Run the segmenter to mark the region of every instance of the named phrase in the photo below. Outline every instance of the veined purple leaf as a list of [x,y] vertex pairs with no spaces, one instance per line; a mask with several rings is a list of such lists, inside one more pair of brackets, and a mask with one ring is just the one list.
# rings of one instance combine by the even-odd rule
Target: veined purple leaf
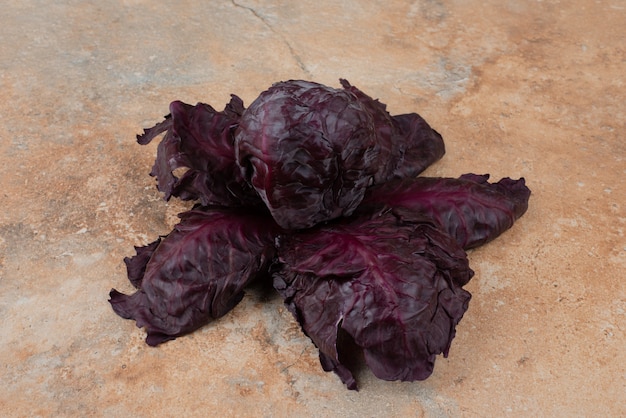
[[280,238],[278,261],[274,268],[274,287],[281,293],[289,310],[293,313],[305,332],[320,350],[320,359],[325,370],[334,370],[351,390],[356,388],[354,377],[342,359],[345,349],[338,338],[341,330],[351,337],[363,351],[366,363],[376,376],[382,379],[410,381],[425,379],[432,373],[436,355],[442,353],[447,356],[456,326],[468,306],[470,294],[461,288],[472,276],[465,253],[452,238],[427,224],[402,224],[391,212],[372,218],[365,217],[338,222]]
[[[140,289],[132,295],[124,295],[113,289],[110,294],[110,302],[115,312],[123,318],[136,320],[137,326],[146,328],[148,345],[155,345],[192,331],[225,314],[242,299],[244,287],[261,275],[266,274],[267,266],[274,253],[274,237],[278,230],[270,216],[233,209],[225,209],[215,207],[188,211],[180,215],[181,221],[168,236],[137,251],[137,255],[127,261],[130,281]],[[143,270],[143,277],[138,276]]]
[[514,180],[505,177],[496,183],[488,183],[488,175],[466,174],[457,179],[451,178],[432,178],[422,177],[392,181],[382,185],[370,188],[360,208],[364,211],[370,211],[374,208],[390,208],[397,216],[406,221],[423,222],[430,221],[456,239],[463,248],[467,249],[476,247],[492,240],[511,227],[515,221],[524,214],[528,207],[530,191],[525,185],[524,179]]
[[[170,104],[170,113],[164,121],[137,137],[140,144],[146,144],[163,132],[167,132],[157,148],[157,157],[151,174],[157,178],[159,190],[164,193],[166,200],[173,196],[186,200],[199,200],[202,205],[215,204],[229,206],[262,204],[256,193],[244,179],[235,159],[234,138],[234,131],[244,110],[243,103],[237,96],[233,95],[223,111],[219,112],[207,104],[199,103],[195,107],[176,100]],[[174,171],[179,169],[187,170],[181,175]]]

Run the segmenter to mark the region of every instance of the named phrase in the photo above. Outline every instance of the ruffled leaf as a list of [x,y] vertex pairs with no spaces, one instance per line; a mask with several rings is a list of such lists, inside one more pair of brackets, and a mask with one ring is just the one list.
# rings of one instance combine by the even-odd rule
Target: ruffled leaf
[[158,187],[168,201],[173,196],[186,200],[197,200],[204,205],[215,204],[229,206],[262,204],[255,192],[241,175],[241,171],[236,162],[234,144],[234,133],[244,109],[242,100],[233,94],[230,102],[221,113],[217,111],[209,105],[201,103],[193,106],[176,100],[170,104],[170,113],[165,120],[138,137],[139,144],[147,144],[161,133],[167,132],[158,146],[156,161],[150,174],[158,179]]
[[531,191],[526,187],[524,179],[514,180],[505,177],[496,183],[488,183],[489,175],[466,174],[457,179],[451,178],[432,178],[424,177],[396,180],[370,189],[359,210],[367,212],[389,208],[404,221],[421,222],[430,222],[456,239],[459,245],[466,249],[473,248],[491,241],[512,226],[516,220],[526,212]]
[[138,327],[145,327],[148,335],[146,340],[149,345],[156,345],[190,332],[227,313],[242,299],[244,287],[266,272],[268,263],[274,255],[273,243],[277,228],[270,217],[233,209],[206,208],[202,210],[193,210],[180,215],[181,221],[168,236],[137,251],[137,255],[127,262],[130,281],[140,289],[132,295],[125,295],[113,289],[110,294],[110,302],[115,312],[123,318],[136,320]]
[[324,369],[335,371],[349,388],[356,389],[354,377],[343,359],[346,348],[338,337],[341,332],[346,332],[363,351],[366,363],[376,376],[382,379],[410,381],[425,379],[432,373],[436,355],[441,353],[447,355],[457,325],[469,305],[470,294],[461,288],[473,275],[464,252],[452,238],[427,224],[402,224],[390,213],[372,218],[359,218],[284,237],[279,242],[279,260],[274,269],[274,286],[282,295],[287,306],[320,351],[320,359]]

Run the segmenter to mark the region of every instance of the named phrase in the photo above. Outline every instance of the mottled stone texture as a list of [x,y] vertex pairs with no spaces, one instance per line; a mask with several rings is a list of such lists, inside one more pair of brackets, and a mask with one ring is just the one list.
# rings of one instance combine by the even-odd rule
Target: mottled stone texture
[[[2,416],[239,416],[615,416],[626,415],[626,142],[625,137],[626,5],[619,0],[352,1],[69,1],[5,1],[0,18],[0,179],[2,198],[0,217],[0,405]],[[141,147],[134,142],[135,135],[161,119],[172,100],[209,102],[220,109],[237,92],[247,104],[272,82],[298,77],[337,86],[340,76],[387,104],[393,114],[416,111],[444,136],[448,153],[424,174],[454,176],[468,172],[491,173],[493,179],[524,176],[533,192],[528,213],[498,240],[468,254],[476,275],[467,287],[474,295],[447,359],[438,359],[433,376],[422,383],[381,382],[364,370],[358,374],[361,392],[347,392],[336,376],[322,372],[315,349],[274,294],[255,287],[231,314],[187,337],[153,348],[144,345],[144,332],[114,314],[106,300],[111,287],[130,292],[122,259],[139,246],[169,231],[184,203],[162,201],[149,174],[157,144]]]

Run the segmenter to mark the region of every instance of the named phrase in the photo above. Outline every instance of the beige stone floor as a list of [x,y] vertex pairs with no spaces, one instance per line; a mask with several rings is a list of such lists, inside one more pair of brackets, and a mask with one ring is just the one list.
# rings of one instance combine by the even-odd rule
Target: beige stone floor
[[[314,2],[237,0],[229,1],[42,1],[4,2],[0,16],[0,320],[0,416],[180,417],[185,416],[384,416],[469,417],[498,416],[626,416],[626,48],[626,3],[620,0],[506,0],[340,1],[318,0]],[[492,178],[524,176],[533,192],[528,213],[500,239],[468,254],[476,276],[466,288],[474,294],[447,359],[439,358],[433,375],[427,381],[408,383],[379,381],[366,371],[359,372],[360,392],[347,391],[336,376],[321,371],[316,350],[275,296],[255,287],[231,314],[191,335],[152,349],[143,343],[144,331],[115,315],[107,302],[109,288],[131,291],[122,261],[134,248],[168,232],[185,204],[163,202],[149,173],[157,146],[139,147],[133,137],[162,118],[171,100],[204,101],[221,108],[235,92],[248,103],[275,81],[302,77],[338,87],[340,76],[387,104],[391,113],[418,112],[443,134],[448,153],[424,175],[455,176],[468,172],[491,173]]]

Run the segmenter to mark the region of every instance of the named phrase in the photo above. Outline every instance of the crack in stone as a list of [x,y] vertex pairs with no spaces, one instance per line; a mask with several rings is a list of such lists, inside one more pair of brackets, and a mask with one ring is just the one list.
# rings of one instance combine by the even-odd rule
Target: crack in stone
[[281,39],[288,49],[290,54],[298,66],[307,76],[312,77],[311,71],[309,71],[299,55],[298,55],[293,47],[284,35],[275,29],[264,16],[260,14],[257,10],[252,7],[246,6],[236,2],[235,0],[231,0],[231,2],[235,7],[243,9],[249,11],[255,17],[261,21],[270,31]]

